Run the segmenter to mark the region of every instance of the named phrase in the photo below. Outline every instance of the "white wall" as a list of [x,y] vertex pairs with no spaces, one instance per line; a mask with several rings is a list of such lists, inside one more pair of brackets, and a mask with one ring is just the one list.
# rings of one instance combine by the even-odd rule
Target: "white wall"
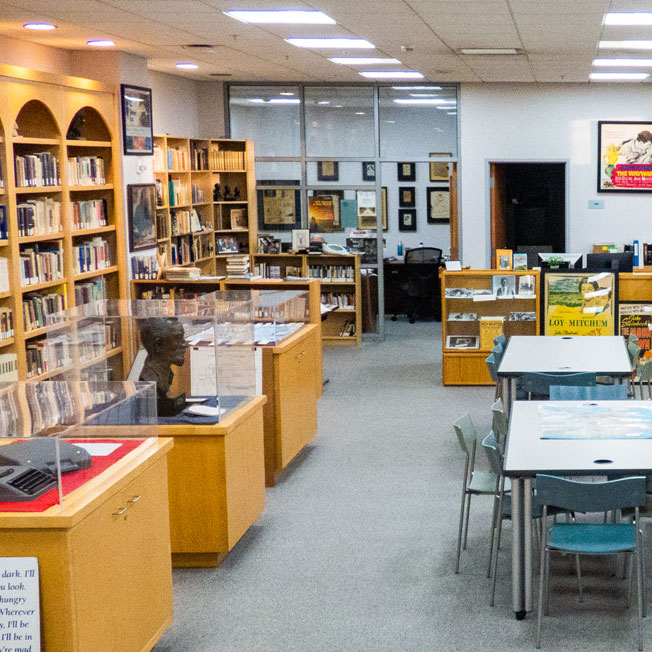
[[[567,227],[567,251],[589,252],[593,243],[610,241],[619,246],[634,240],[652,241],[652,203],[648,194],[597,194],[597,120],[650,120],[652,93],[646,84],[581,84],[462,84],[459,114],[461,137],[461,235],[463,263],[478,268],[488,267],[490,253],[488,191],[488,161],[529,160],[569,160],[569,173]],[[588,210],[589,199],[604,199],[604,210]]]
[[62,75],[68,75],[75,74],[70,71],[71,60],[71,51],[60,48],[45,46],[30,42],[3,36],[0,36],[0,63],[24,67],[30,69]]
[[198,95],[197,82],[183,77],[153,71],[149,71],[147,84],[152,90],[152,106],[154,134],[168,134],[179,137],[196,137],[198,133]]

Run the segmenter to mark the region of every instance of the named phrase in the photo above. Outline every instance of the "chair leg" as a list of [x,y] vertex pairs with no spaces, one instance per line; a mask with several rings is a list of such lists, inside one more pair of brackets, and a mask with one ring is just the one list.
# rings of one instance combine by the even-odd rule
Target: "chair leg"
[[[628,588],[627,597],[627,608],[629,609],[631,607],[631,603],[633,572],[633,564],[630,562],[627,577]],[[631,553],[627,555],[628,558],[631,557]]]
[[542,553],[540,556],[539,589],[539,596],[537,612],[536,648],[540,650],[541,644],[541,628],[543,612],[543,607],[544,585],[546,581],[545,577],[546,575],[545,570],[546,560],[548,553],[544,548],[545,543],[542,536],[541,546],[542,544]]
[[[459,520],[458,531],[457,552],[457,556],[455,573],[458,574],[459,572],[459,568],[461,551],[461,547],[463,527],[465,507],[466,495],[466,481],[463,488],[461,503]],[[465,482],[466,480],[466,473],[465,475]]]
[[645,581],[646,575],[645,552],[645,546],[643,532],[642,527],[639,531],[640,535],[639,546],[640,550],[638,554],[640,554],[642,574],[642,589],[643,611],[643,618],[646,618],[647,614],[646,582]]
[[582,582],[581,575],[580,556],[575,554],[576,568],[577,576],[578,580],[579,598],[579,602],[582,603],[583,599]]
[[494,495],[494,503],[492,512],[491,529],[490,544],[489,555],[489,559],[487,571],[487,578],[491,577],[492,560],[493,554],[494,542],[496,531],[497,524],[496,524],[498,497],[498,495]]
[[550,586],[549,576],[550,574],[550,552],[546,550],[545,557],[545,582],[546,586],[545,607],[545,615],[549,615],[549,608]]
[[641,554],[643,550],[637,550],[636,555],[637,592],[638,612],[638,650],[643,651],[642,627],[643,607],[643,582]]
[[[504,492],[501,490],[498,507],[497,514],[498,519],[496,536],[494,541],[493,560],[493,575],[492,588],[490,600],[490,606],[494,607],[495,599],[495,594],[497,578],[497,571],[498,555],[502,530],[502,512]],[[502,490],[504,485],[500,486]]]
[[472,494],[467,494],[466,511],[465,525],[464,530],[463,545],[463,549],[466,550],[467,546],[467,539],[469,523],[470,509],[471,500]]

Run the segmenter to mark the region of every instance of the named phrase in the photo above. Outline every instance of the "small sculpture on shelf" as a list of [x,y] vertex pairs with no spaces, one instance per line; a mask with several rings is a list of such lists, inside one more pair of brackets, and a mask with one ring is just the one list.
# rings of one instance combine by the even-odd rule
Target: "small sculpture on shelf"
[[234,201],[238,201],[241,199],[240,190],[240,189],[236,187],[233,192],[233,199]]
[[157,389],[157,411],[159,416],[174,416],[185,408],[185,393],[172,398],[168,395],[174,376],[171,366],[182,366],[185,361],[186,346],[183,325],[176,318],[164,317],[150,317],[139,322],[140,340],[148,354],[139,378],[142,381],[155,381]]
[[222,198],[220,192],[220,185],[221,184],[217,183],[214,185],[213,192],[213,201],[216,202],[221,200]]
[[225,186],[224,189],[223,200],[226,201],[232,201],[233,197],[229,186]]

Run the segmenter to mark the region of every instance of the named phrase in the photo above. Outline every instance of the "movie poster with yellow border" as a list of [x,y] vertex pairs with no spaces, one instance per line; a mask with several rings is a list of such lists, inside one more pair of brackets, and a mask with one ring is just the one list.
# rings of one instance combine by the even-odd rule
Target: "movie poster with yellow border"
[[543,334],[557,336],[565,335],[584,336],[614,336],[617,330],[616,314],[617,296],[617,274],[612,272],[590,272],[585,270],[574,272],[548,272],[543,275]]
[[598,121],[598,192],[652,192],[652,123],[622,121],[616,122]]

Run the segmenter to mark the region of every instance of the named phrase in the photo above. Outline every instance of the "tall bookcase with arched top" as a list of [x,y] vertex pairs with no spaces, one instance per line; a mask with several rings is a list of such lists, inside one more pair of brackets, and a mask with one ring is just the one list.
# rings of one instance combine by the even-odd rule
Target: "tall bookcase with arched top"
[[[0,104],[0,163],[2,182],[0,189],[0,284],[0,335],[0,376],[15,369],[15,376],[21,379],[50,379],[71,368],[91,367],[95,360],[76,360],[78,353],[52,344],[54,326],[48,326],[48,314],[99,298],[122,298],[126,296],[126,265],[120,171],[119,126],[116,90],[91,80],[51,75],[0,64],[0,90],[7,101]],[[122,365],[119,334],[109,352],[112,367]]]

